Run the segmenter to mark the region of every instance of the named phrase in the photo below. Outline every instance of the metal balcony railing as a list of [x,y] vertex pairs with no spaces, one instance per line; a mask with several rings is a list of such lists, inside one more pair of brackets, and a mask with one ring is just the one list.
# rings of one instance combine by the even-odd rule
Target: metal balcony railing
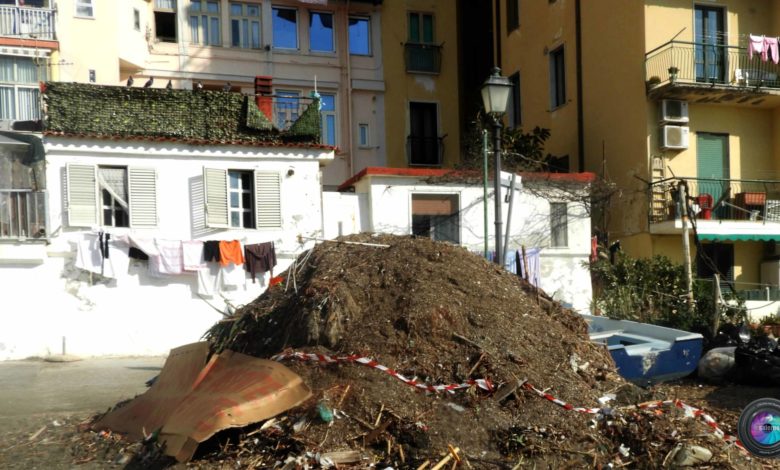
[[[694,178],[680,178],[687,182],[687,191],[698,220],[774,222],[780,223],[780,181],[760,180],[745,180]],[[650,190],[650,223],[658,223],[679,218],[678,200],[678,179],[651,184]]]
[[46,208],[44,192],[28,190],[5,190],[0,190],[0,239],[40,238],[46,236],[45,223]]
[[409,158],[409,166],[441,166],[443,158],[443,137],[429,137],[409,136],[407,139],[407,154]]
[[0,6],[0,36],[24,39],[25,38],[31,38],[49,40],[55,40],[54,14],[54,10],[41,8],[9,6]]
[[279,130],[288,130],[303,114],[314,101],[311,97],[303,97],[291,94],[287,95],[283,94],[258,96],[256,99],[259,108],[274,124]]
[[750,58],[747,48],[735,46],[679,41],[671,41],[645,54],[645,79],[649,90],[670,83],[693,85],[717,85],[731,87],[757,87],[780,88],[780,66],[771,61],[763,61],[760,54],[755,54]]
[[405,43],[405,50],[406,72],[430,73],[439,74],[441,67],[441,45],[418,43]]

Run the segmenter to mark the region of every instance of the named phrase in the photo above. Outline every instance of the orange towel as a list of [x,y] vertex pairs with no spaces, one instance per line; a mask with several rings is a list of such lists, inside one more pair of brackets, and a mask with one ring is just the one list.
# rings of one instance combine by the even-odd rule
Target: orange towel
[[220,255],[220,264],[225,267],[231,263],[238,265],[243,265],[245,261],[242,248],[240,243],[237,239],[232,241],[220,241],[219,245]]

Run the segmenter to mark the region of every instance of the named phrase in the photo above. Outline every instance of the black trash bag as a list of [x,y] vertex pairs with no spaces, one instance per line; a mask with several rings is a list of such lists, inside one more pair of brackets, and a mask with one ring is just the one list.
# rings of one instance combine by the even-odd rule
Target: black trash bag
[[756,337],[745,343],[738,345],[735,351],[735,366],[732,370],[731,379],[739,383],[763,386],[780,386],[780,350],[775,339],[764,337]]

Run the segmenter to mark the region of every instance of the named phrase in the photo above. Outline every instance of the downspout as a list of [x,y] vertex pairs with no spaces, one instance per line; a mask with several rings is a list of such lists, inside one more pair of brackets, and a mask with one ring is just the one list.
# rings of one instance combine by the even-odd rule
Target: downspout
[[576,53],[576,65],[577,77],[576,81],[577,95],[578,149],[578,167],[577,171],[583,172],[585,167],[584,142],[583,101],[582,59],[582,36],[581,13],[581,0],[575,0],[575,7]]
[[[349,52],[350,48],[349,41],[349,34],[347,34],[346,49],[344,56],[346,57],[347,65],[347,99],[348,103],[347,110],[348,130],[347,135],[348,141],[349,163],[349,171],[347,177],[355,174],[353,146],[353,109],[351,70],[351,56]],[[348,22],[350,7],[350,0],[347,0],[346,5],[346,10],[345,14]],[[373,31],[373,28],[369,27],[369,31]]]
[[500,4],[500,0],[495,0],[495,8],[494,45],[494,63],[497,68],[502,68],[501,37],[501,23]]

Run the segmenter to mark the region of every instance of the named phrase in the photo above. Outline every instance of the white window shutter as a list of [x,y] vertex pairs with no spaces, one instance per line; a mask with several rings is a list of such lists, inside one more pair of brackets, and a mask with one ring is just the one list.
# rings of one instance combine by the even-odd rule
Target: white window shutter
[[96,167],[93,165],[67,164],[66,170],[67,174],[67,200],[68,222],[69,226],[74,227],[90,227],[98,225],[98,205]]
[[281,185],[280,173],[275,172],[255,171],[255,203],[256,229],[279,228],[282,226],[280,189]]
[[129,209],[130,227],[137,228],[147,228],[156,227],[158,223],[156,193],[157,182],[155,169],[151,168],[142,168],[128,167],[128,201]]
[[203,172],[205,204],[205,209],[206,213],[205,218],[207,227],[218,228],[229,228],[228,193],[228,174],[227,170],[207,168],[204,167]]

